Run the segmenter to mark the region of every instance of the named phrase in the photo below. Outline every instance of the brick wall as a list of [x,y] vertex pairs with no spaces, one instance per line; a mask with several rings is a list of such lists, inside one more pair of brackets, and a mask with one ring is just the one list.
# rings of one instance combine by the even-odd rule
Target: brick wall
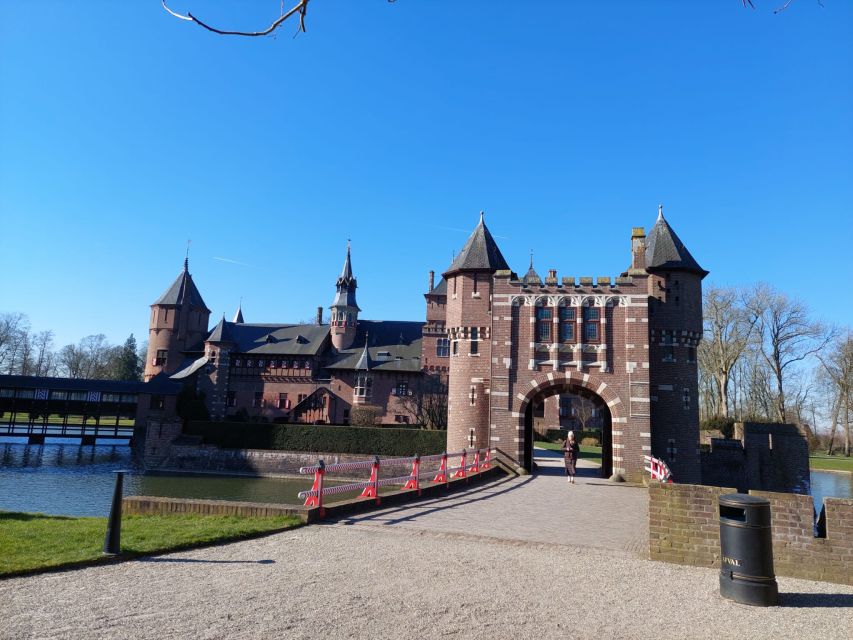
[[[774,564],[776,575],[834,582],[853,585],[853,499],[826,498],[826,538],[813,538],[813,502],[811,496],[782,493],[750,491],[750,494],[768,499],[771,504],[771,514]],[[650,483],[649,488],[649,545],[650,559],[696,566],[720,567],[718,497],[736,490],[729,488],[692,485]]]

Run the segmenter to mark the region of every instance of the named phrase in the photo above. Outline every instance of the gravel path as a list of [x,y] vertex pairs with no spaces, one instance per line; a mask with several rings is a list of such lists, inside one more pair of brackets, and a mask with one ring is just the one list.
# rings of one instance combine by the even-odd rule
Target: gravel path
[[722,600],[717,593],[717,571],[652,562],[595,549],[473,538],[456,534],[388,528],[377,529],[337,524],[312,526],[256,540],[114,565],[0,582],[0,636],[8,640],[22,638],[343,638],[398,638],[447,636],[461,638],[740,638],[853,638],[853,587],[779,578],[784,607],[752,608]]
[[778,577],[782,607],[752,608],[719,598],[718,571],[651,562],[641,557],[646,536],[646,494],[641,488],[615,487],[593,477],[592,468],[571,488],[559,474],[560,462],[540,452],[538,476],[498,481],[466,492],[244,542],[101,567],[0,581],[0,638],[155,638],[412,638],[605,638],[670,639],[853,638],[853,587]]

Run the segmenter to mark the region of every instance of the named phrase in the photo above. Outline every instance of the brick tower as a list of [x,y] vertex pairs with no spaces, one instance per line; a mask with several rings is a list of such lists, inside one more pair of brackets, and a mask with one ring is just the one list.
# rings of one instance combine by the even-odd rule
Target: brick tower
[[648,273],[649,360],[650,364],[652,447],[653,454],[667,462],[679,482],[697,483],[701,481],[697,450],[699,430],[697,347],[702,336],[702,279],[709,273],[701,268],[664,218],[660,206],[657,220],[645,241],[645,269]]
[[355,339],[359,309],[356,302],[356,295],[357,281],[353,275],[351,263],[350,246],[348,242],[345,262],[341,273],[336,282],[336,294],[331,308],[331,341],[334,348],[340,350],[349,348]]
[[446,328],[451,347],[449,370],[447,450],[454,451],[466,447],[485,447],[489,445],[489,397],[486,393],[490,386],[491,348],[491,320],[493,277],[496,271],[510,269],[484,222],[484,217],[481,211],[479,223],[458,255],[443,276],[446,282]]
[[149,326],[149,341],[143,380],[147,381],[161,372],[170,373],[174,372],[184,357],[182,352],[200,343],[207,336],[210,311],[206,306],[188,270],[188,260],[185,259],[183,270],[169,288],[151,306],[152,311]]

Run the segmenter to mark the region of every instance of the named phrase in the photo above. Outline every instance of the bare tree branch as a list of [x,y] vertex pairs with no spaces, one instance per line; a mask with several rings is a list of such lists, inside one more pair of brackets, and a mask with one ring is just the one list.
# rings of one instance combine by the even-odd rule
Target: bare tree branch
[[266,36],[274,31],[289,18],[298,13],[300,25],[298,29],[305,33],[305,17],[309,0],[301,0],[293,7],[283,14],[277,19],[266,29],[262,31],[249,32],[243,31],[231,31],[221,30],[207,24],[189,12],[185,15],[179,14],[168,7],[165,0],[161,0],[163,8],[171,15],[182,20],[194,22],[200,26],[214,33],[221,35],[233,35],[251,37]]

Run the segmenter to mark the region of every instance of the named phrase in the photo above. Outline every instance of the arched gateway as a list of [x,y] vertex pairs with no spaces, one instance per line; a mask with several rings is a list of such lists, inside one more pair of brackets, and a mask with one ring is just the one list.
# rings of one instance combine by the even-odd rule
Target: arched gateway
[[698,373],[695,353],[702,333],[701,281],[707,273],[698,265],[660,213],[647,238],[642,228],[633,228],[631,267],[612,281],[609,277],[558,278],[555,269],[542,281],[532,267],[522,279],[511,271],[482,219],[445,275],[447,296],[446,325],[450,346],[448,431],[448,449],[493,446],[514,463],[529,470],[532,465],[532,405],[558,393],[585,393],[606,407],[603,466],[636,481],[642,476],[644,454],[666,459],[678,482],[698,482]]

